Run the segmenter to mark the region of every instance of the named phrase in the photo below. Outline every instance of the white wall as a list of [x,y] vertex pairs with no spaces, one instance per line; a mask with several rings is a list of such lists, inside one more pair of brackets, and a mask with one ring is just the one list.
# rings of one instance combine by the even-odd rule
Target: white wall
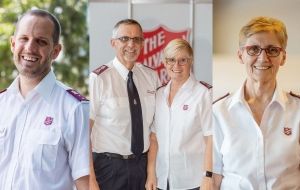
[[300,59],[300,37],[299,33],[300,29],[300,21],[299,23],[300,13],[299,9],[300,5],[300,1],[288,0],[283,1],[265,0],[253,0],[249,1],[239,0],[214,0],[213,5],[214,10],[213,15],[213,30],[214,28],[213,43],[214,54],[213,63],[213,74],[214,98],[219,97],[228,92],[234,92],[241,85],[245,78],[245,69],[243,65],[239,64],[236,53],[238,48],[238,35],[241,27],[247,23],[252,17],[259,16],[269,16],[277,18],[283,21],[286,25],[288,34],[287,59],[286,64],[280,68],[278,75],[278,81],[285,90],[290,91],[290,90],[300,93],[300,64],[298,63]]
[[[114,56],[114,52],[110,45],[111,31],[116,22],[120,20],[128,17],[128,2],[116,2],[98,1],[94,0],[89,2],[89,15],[88,20],[90,39],[90,71],[110,61]],[[132,17],[140,22],[145,32],[146,31],[152,30],[162,24],[167,26],[173,30],[182,30],[190,27],[190,1],[182,1],[178,3],[180,1],[152,1],[156,3],[149,3],[139,3],[133,4],[132,11]],[[205,1],[202,4],[195,0],[195,15],[194,50],[195,58],[194,63],[194,72],[198,80],[203,80],[211,84],[212,84],[212,1]]]

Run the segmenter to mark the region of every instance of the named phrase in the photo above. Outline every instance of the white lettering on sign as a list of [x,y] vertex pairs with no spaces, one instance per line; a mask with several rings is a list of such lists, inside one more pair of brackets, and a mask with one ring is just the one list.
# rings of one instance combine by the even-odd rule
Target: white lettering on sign
[[165,84],[170,80],[168,76],[166,68],[164,66],[164,68],[160,70],[158,74],[159,74],[159,79],[160,77],[161,84]]
[[165,36],[164,31],[161,31],[159,32],[155,35],[150,38],[146,38],[144,44],[144,53],[145,55],[157,48],[164,45],[165,43]]

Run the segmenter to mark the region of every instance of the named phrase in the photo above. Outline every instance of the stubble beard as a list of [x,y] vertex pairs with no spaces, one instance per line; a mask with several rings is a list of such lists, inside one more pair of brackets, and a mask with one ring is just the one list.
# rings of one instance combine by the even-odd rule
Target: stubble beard
[[51,64],[52,60],[50,56],[52,54],[48,55],[46,60],[42,63],[35,63],[37,64],[33,66],[35,67],[29,68],[25,68],[27,67],[22,66],[21,62],[20,64],[22,58],[19,57],[19,55],[14,55],[14,61],[17,69],[20,75],[24,76],[24,77],[32,79],[36,78],[40,78],[41,79],[45,76],[46,76],[48,72],[49,72],[51,68]]

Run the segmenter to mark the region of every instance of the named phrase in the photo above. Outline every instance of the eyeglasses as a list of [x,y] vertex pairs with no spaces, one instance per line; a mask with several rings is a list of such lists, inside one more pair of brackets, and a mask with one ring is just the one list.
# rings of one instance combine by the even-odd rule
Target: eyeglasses
[[267,56],[270,57],[275,57],[279,56],[280,52],[285,50],[283,48],[279,47],[270,46],[266,48],[262,48],[256,45],[252,45],[254,46],[248,46],[242,47],[242,49],[246,49],[247,54],[251,56],[259,56],[261,53],[263,49],[265,51]]
[[133,37],[133,38],[126,36],[121,36],[123,37],[115,38],[121,41],[122,43],[126,43],[130,41],[128,40],[132,40],[134,43],[138,44],[141,44],[144,40],[144,38],[140,37]]
[[178,59],[172,58],[165,58],[167,64],[172,66],[176,64],[177,63],[181,66],[185,65],[192,59],[190,58],[182,58]]

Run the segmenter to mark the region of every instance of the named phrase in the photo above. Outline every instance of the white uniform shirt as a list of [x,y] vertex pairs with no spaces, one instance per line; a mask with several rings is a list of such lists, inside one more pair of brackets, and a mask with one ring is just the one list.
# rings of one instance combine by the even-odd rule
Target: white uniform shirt
[[221,185],[221,190],[300,190],[300,123],[300,99],[282,91],[277,87],[275,91],[272,100],[264,112],[260,126],[258,126],[252,115],[252,113],[244,97],[244,85],[236,93],[225,98],[215,103],[213,107],[214,134],[214,172],[224,176]]
[[[106,65],[103,65],[98,69],[99,73],[97,74],[93,72],[90,76],[90,88],[91,108],[90,117],[94,122],[91,139],[93,152],[99,153],[104,152],[117,153],[123,155],[128,155],[132,154],[131,149],[131,120],[129,103],[127,89],[127,76],[129,72],[128,69],[115,58],[113,61]],[[143,118],[144,152],[148,150],[149,146],[149,140],[150,128],[153,122],[155,103],[155,92],[160,83],[157,75],[155,71],[141,64],[137,64],[132,68],[134,82],[140,97]]]
[[17,77],[8,89],[0,94],[0,179],[0,190],[72,190],[75,182],[73,181],[83,176],[89,175],[89,152],[88,101],[80,101],[66,91],[66,87],[55,79],[54,73],[51,70],[45,77],[28,95],[25,100],[19,92],[19,78]]
[[156,135],[158,143],[158,150],[156,164],[156,173],[158,180],[158,188],[163,189],[167,189],[167,182],[169,179],[170,190],[183,190],[195,188],[200,186],[202,179],[204,162],[203,164],[205,145],[204,136],[209,136],[212,132],[211,111],[212,103],[210,90],[199,82],[192,76],[187,80],[179,90],[173,100],[171,107],[168,106],[168,98],[170,90],[171,82],[170,82],[165,86],[158,89],[156,100],[155,121],[153,131]]

